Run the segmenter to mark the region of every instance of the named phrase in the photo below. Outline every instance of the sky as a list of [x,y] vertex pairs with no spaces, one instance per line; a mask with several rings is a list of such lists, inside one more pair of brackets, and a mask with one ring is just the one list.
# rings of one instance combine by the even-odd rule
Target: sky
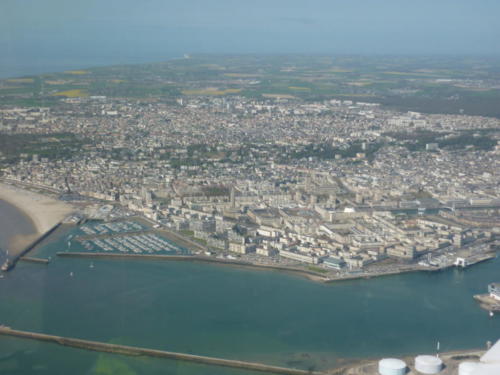
[[500,55],[500,1],[495,0],[249,0],[0,0],[0,70],[8,64],[53,64],[79,61],[83,64],[119,63],[160,60],[181,56],[185,53],[248,53],[363,54],[407,54]]

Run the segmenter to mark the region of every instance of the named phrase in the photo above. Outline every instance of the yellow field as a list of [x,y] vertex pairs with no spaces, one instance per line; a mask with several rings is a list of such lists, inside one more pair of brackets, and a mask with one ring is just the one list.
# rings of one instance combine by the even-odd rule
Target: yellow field
[[348,85],[361,87],[363,86],[367,86],[372,84],[374,82],[367,80],[361,81],[361,80],[359,81],[349,82]]
[[8,79],[7,82],[14,83],[32,83],[34,82],[33,78],[15,78],[13,79]]
[[410,76],[428,76],[431,75],[427,73],[415,72],[401,72],[393,71],[389,71],[387,72],[383,72],[383,74],[393,75]]
[[72,81],[62,80],[46,80],[45,83],[51,85],[63,85],[71,82]]
[[329,72],[336,73],[348,73],[353,71],[353,70],[341,68],[339,67],[335,67],[330,69],[329,68]]
[[82,75],[89,74],[89,72],[84,70],[69,70],[71,71],[66,71],[63,73],[67,74],[78,75]]
[[292,90],[303,91],[310,91],[311,89],[307,87],[293,86],[289,86],[288,88]]
[[79,97],[84,97],[88,96],[88,93],[80,89],[74,89],[72,90],[62,91],[51,95],[54,96],[63,96],[72,98]]
[[296,98],[295,96],[287,94],[262,94],[263,97],[270,98],[279,98],[292,99]]
[[259,77],[262,75],[256,74],[238,73],[225,73],[224,76],[236,78],[250,78]]
[[223,90],[213,89],[197,89],[193,90],[185,90],[181,91],[183,95],[219,95],[234,94],[238,93],[242,91],[242,89],[227,89]]
[[375,95],[367,94],[338,94],[334,93],[329,95],[336,97],[348,97],[346,98],[352,97],[369,98],[373,98],[374,96]]
[[207,68],[207,69],[220,70],[225,70],[227,69],[223,66],[222,66],[215,64],[201,64],[200,67]]
[[466,89],[469,91],[480,92],[482,92],[495,91],[489,88],[473,88],[466,85],[455,84],[452,86],[456,87]]

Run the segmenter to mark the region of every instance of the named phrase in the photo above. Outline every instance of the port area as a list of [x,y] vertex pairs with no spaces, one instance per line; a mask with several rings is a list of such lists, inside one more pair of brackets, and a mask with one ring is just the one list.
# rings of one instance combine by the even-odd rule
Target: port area
[[[77,257],[119,259],[119,258],[164,261],[189,261],[216,264],[226,266],[282,272],[302,277],[314,282],[329,283],[357,279],[365,279],[414,272],[434,272],[453,267],[465,268],[496,257],[495,247],[491,245],[491,240],[480,240],[457,249],[453,246],[443,248],[429,256],[422,256],[409,261],[402,261],[388,257],[383,260],[369,264],[361,268],[350,268],[344,267],[340,270],[331,269],[322,264],[312,265],[278,256],[263,256],[255,253],[242,255],[216,249],[199,242],[178,231],[158,225],[152,221],[138,215],[118,215],[112,218],[91,219],[82,214],[69,216],[62,222],[61,229],[55,237],[62,237],[60,247],[56,250],[45,251],[39,244],[40,240],[28,247],[20,260],[42,264],[47,264],[52,255],[64,257]],[[27,252],[35,247],[34,255],[27,256]],[[15,262],[10,262],[8,269],[13,266]],[[459,264],[456,259],[462,259]]]
[[[479,361],[480,357],[485,353],[485,350],[468,350],[464,351],[458,351],[443,353],[439,354],[439,358],[443,361],[443,369],[438,375],[454,375],[458,374],[458,367],[461,362],[470,361],[475,362]],[[371,361],[362,361],[361,363],[329,372],[329,374],[342,375],[369,375],[378,374],[378,360],[373,360]],[[408,370],[405,375],[421,375],[421,373],[414,369],[414,364],[415,356],[407,356],[400,359],[402,359],[408,365]]]
[[500,313],[500,301],[492,297],[488,294],[481,294],[477,295],[474,295],[474,299],[479,302],[481,308],[482,308],[490,312],[496,313]]

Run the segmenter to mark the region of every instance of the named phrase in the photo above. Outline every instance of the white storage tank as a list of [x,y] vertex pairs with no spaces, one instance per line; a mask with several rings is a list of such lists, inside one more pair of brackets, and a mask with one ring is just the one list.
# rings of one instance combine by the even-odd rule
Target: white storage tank
[[458,374],[461,375],[500,375],[500,364],[484,363],[464,362],[459,365],[459,369]]
[[427,355],[420,355],[415,358],[415,368],[419,373],[430,375],[437,374],[441,371],[443,367],[443,363],[441,359],[435,356]]
[[458,369],[458,374],[461,375],[472,375],[476,372],[478,371],[479,363],[469,362],[461,362]]
[[379,361],[378,371],[380,375],[405,375],[406,373],[407,366],[405,362],[399,359],[391,358],[386,358]]

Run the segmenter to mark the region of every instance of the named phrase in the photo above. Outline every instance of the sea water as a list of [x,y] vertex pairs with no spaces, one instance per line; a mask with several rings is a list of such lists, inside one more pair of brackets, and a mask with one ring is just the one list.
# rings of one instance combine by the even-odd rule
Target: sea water
[[[383,357],[434,352],[438,340],[442,351],[484,347],[486,341],[500,339],[500,317],[490,318],[471,297],[475,294],[486,292],[487,283],[500,280],[500,260],[496,259],[462,270],[455,269],[433,273],[415,273],[326,284],[315,283],[296,276],[275,272],[259,271],[207,264],[181,262],[147,261],[135,259],[94,259],[90,268],[90,259],[53,257],[49,266],[21,262],[0,281],[0,323],[17,329],[85,339],[187,353],[258,362],[291,367],[322,370],[337,365],[346,359]],[[0,337],[0,373],[27,374],[243,374],[248,372],[161,359],[137,358],[92,352],[50,344],[11,338]],[[46,253],[65,246],[66,236],[60,233],[55,236]]]

